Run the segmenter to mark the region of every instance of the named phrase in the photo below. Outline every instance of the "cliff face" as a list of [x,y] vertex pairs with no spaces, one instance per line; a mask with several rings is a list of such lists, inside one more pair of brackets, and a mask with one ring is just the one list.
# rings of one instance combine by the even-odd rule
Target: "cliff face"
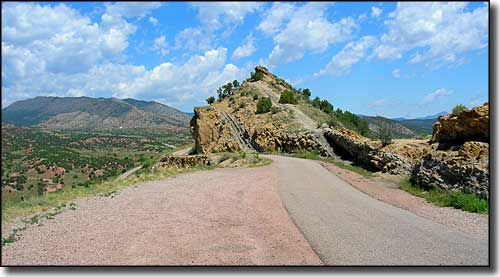
[[[303,150],[319,150],[322,154],[327,152],[317,139],[310,125],[303,124],[292,104],[282,104],[278,103],[281,93],[291,86],[262,67],[256,67],[255,71],[262,75],[259,81],[245,81],[239,88],[234,90],[232,95],[221,101],[217,101],[209,106],[194,108],[195,113],[190,123],[191,132],[195,141],[196,149],[199,154],[204,154],[227,151],[231,152],[242,151],[278,151],[291,152]],[[271,111],[266,113],[256,114],[257,100],[263,97],[270,98],[273,104]]]
[[481,106],[469,110],[465,110],[457,115],[447,115],[439,117],[437,122],[433,126],[433,133],[431,141],[432,143],[436,142],[457,144],[455,143],[463,143],[467,141],[474,141],[489,142],[489,106],[487,102]]

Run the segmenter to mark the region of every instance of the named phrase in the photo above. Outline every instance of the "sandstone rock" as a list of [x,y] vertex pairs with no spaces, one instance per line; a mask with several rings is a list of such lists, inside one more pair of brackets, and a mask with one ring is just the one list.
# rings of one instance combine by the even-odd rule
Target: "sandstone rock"
[[[208,107],[198,107],[194,109],[195,114],[190,123],[197,153],[206,154],[217,152],[238,152],[250,148],[260,151],[276,151],[293,152],[305,150],[318,150],[322,153],[327,153],[310,130],[306,130],[285,108],[277,112],[270,112],[262,114],[256,114],[256,100],[253,96],[266,97],[269,93],[274,94],[278,98],[281,91],[291,87],[286,82],[278,78],[263,67],[258,66],[254,69],[264,75],[259,82],[249,82],[245,81],[233,95],[221,101],[217,101]],[[269,90],[264,94],[263,89]]]
[[476,107],[470,110],[466,110],[456,115],[447,115],[439,117],[437,122],[433,125],[433,133],[431,143],[439,142],[457,144],[469,141],[474,141],[489,142],[489,104],[485,102],[482,106]]
[[489,175],[488,150],[489,146],[487,143],[471,141],[465,143],[456,151],[450,150],[446,151],[438,150],[433,150],[426,154],[421,161],[416,164],[412,172],[411,181],[427,188],[436,188],[467,193],[472,193],[484,198],[489,198],[488,192],[489,186]]
[[396,174],[410,174],[413,165],[416,161],[405,156],[381,147],[377,142],[373,142],[369,139],[361,136],[352,130],[342,128],[338,129],[325,129],[325,136],[332,144],[334,149],[335,149],[340,153],[347,153],[348,158],[352,158],[357,162],[381,171],[385,173]]

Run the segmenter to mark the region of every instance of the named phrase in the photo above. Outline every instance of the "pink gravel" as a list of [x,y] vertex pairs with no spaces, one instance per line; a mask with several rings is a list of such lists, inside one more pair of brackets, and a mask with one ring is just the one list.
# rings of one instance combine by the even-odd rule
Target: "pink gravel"
[[2,265],[230,265],[322,265],[321,261],[289,217],[278,195],[276,171],[272,165],[258,168],[220,169],[198,172],[127,188],[114,197],[95,197],[77,201],[77,209],[65,211],[51,220],[43,220],[41,226],[31,226],[23,232],[20,240],[2,247]]
[[377,180],[370,180],[354,172],[340,168],[330,163],[320,162],[322,166],[326,168],[331,172],[338,176],[357,189],[366,194],[376,199],[397,207],[407,210],[421,217],[429,219],[437,223],[442,224],[482,239],[488,239],[488,216],[483,214],[472,213],[449,207],[442,207],[436,206],[422,198],[414,196],[396,187],[388,187],[383,181]]

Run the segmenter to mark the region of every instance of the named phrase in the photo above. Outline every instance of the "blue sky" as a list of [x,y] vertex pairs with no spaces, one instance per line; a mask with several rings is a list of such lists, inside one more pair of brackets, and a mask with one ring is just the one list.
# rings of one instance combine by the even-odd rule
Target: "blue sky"
[[418,117],[449,110],[459,102],[471,107],[488,101],[488,3],[446,2],[339,2],[335,3],[251,2],[166,3],[158,2],[95,2],[60,2],[2,3],[2,107],[15,101],[43,95],[132,98],[157,101],[190,112],[194,106],[204,105],[207,97],[215,94],[216,88],[231,79],[245,80],[256,65],[263,65],[298,88],[310,88],[314,96],[328,99],[336,107],[360,114],[393,117]]

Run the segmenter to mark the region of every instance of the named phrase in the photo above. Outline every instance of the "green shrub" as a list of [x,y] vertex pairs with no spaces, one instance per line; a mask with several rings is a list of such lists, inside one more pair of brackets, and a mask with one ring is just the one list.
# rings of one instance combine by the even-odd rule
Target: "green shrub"
[[379,133],[379,140],[381,141],[382,145],[382,146],[386,146],[391,144],[392,142],[392,135],[389,129],[387,128],[382,128]]
[[324,112],[328,114],[332,114],[333,112],[333,105],[327,100],[325,99],[321,101],[320,105],[320,109]]
[[452,113],[453,115],[457,115],[462,112],[468,109],[467,108],[465,105],[459,104],[457,105],[452,109]]
[[253,97],[252,97],[254,101],[258,99],[260,97],[256,94],[253,94]]
[[297,100],[296,95],[292,90],[285,90],[281,95],[279,100],[279,104],[280,103],[297,104]]
[[257,105],[256,113],[258,114],[265,113],[269,112],[272,106],[272,102],[271,102],[270,98],[267,98],[263,97],[258,100]]
[[215,101],[215,97],[213,96],[211,96],[207,98],[206,101],[209,105],[213,104]]
[[252,72],[251,75],[251,80],[253,81],[257,81],[261,80],[264,76],[262,72]]

